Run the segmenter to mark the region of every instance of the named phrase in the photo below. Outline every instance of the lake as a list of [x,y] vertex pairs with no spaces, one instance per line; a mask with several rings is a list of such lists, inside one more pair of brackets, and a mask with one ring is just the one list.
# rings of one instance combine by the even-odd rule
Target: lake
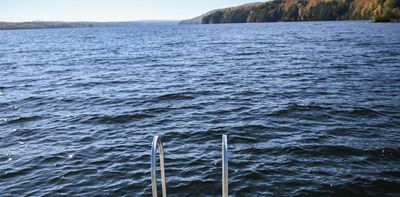
[[168,195],[173,196],[221,196],[221,134],[228,134],[229,166],[229,195],[234,196],[400,196],[400,23],[371,23],[367,21],[338,22],[296,22],[255,24],[179,25],[171,23],[141,23],[118,27],[0,31],[0,193],[4,196],[151,196],[150,167],[150,150],[153,136],[160,135],[164,144]]

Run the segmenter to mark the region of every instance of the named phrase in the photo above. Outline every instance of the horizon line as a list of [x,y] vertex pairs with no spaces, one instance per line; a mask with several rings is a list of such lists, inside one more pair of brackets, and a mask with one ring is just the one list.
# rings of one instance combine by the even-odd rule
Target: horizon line
[[134,22],[178,22],[187,19],[143,19],[141,20],[126,20],[100,21],[81,20],[41,20],[23,21],[1,21],[0,19],[0,23],[39,23],[44,22],[42,23],[49,22],[55,22],[74,23],[115,23]]

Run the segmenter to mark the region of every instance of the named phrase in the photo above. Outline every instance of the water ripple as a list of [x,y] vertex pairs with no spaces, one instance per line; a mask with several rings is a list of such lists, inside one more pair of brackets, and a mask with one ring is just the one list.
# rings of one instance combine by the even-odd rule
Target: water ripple
[[197,25],[180,26],[170,23],[91,28],[7,31],[0,31],[0,195],[5,196],[150,196],[150,148],[153,135],[162,135],[165,151],[168,196],[221,196],[221,134],[228,134],[230,196],[399,196],[400,160],[400,54],[399,25],[372,23],[361,21],[336,22]]

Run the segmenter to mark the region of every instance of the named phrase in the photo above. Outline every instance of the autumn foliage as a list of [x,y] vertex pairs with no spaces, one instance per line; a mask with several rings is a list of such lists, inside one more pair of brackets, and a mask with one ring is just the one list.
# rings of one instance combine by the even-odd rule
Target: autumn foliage
[[291,21],[304,21],[337,20],[358,20],[362,19],[366,20],[383,21],[396,21],[400,20],[400,0],[274,0],[263,3],[251,4],[232,8],[228,8],[214,11],[207,15],[203,16],[201,23],[233,23],[256,22]]

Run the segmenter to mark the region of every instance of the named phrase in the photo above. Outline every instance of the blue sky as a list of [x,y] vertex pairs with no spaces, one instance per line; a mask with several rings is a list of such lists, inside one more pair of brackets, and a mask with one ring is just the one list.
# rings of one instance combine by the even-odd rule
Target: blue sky
[[258,2],[253,0],[0,0],[0,21],[11,21],[15,22],[22,21],[35,21],[39,20],[48,21],[120,21],[143,20],[177,20],[191,18],[202,14],[213,9],[238,5],[251,2]]

